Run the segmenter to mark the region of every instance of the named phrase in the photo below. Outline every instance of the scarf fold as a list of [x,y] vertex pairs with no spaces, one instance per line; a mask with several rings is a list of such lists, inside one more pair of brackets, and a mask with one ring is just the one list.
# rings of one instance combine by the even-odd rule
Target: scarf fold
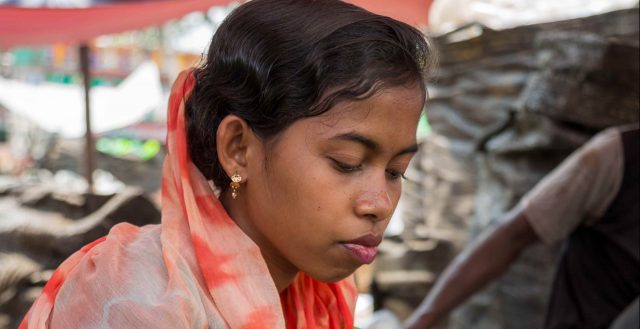
[[357,295],[353,277],[334,283],[322,283],[300,272],[289,287],[279,295],[259,248],[236,224],[228,215],[204,177],[191,161],[188,153],[185,123],[185,102],[194,87],[194,76],[189,70],[180,74],[172,88],[168,109],[167,126],[167,156],[164,163],[162,183],[162,222],[160,226],[147,226],[140,228],[126,223],[114,226],[108,235],[82,248],[67,259],[55,272],[25,317],[20,328],[155,328],[239,328],[256,329],[327,328],[332,329],[353,328],[353,312]]

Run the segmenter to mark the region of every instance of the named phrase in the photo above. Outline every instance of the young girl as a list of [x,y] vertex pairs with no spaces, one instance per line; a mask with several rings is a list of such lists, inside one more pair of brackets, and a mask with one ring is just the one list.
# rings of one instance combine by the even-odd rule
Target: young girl
[[425,100],[424,74],[432,56],[423,35],[408,25],[336,0],[254,0],[237,8],[215,33],[204,66],[182,73],[173,86],[168,111],[167,155],[163,176],[162,225],[139,228],[125,223],[115,226],[107,236],[79,250],[58,268],[25,318],[20,328],[352,328],[356,292],[351,274],[362,264],[370,263],[400,196],[402,175],[416,149],[415,131]]

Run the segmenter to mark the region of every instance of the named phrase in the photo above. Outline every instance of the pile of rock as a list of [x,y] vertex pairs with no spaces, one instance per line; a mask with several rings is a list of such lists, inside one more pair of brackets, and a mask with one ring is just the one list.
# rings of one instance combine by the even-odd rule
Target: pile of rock
[[0,328],[17,328],[19,322],[57,266],[65,259],[83,246],[107,234],[110,228],[120,222],[126,221],[136,225],[159,223],[160,213],[155,204],[146,197],[142,190],[135,188],[126,188],[115,194],[101,195],[65,191],[64,187],[45,184],[27,184],[13,180],[5,179],[0,182]]

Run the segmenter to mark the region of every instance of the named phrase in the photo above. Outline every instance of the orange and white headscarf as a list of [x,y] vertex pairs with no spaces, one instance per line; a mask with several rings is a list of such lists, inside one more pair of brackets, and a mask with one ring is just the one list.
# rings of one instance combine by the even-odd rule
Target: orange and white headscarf
[[185,102],[194,86],[193,73],[183,71],[173,85],[168,110],[167,157],[164,164],[162,184],[162,224],[139,227],[124,223],[114,226],[108,235],[86,246],[71,256],[57,269],[24,319],[20,328],[38,329],[51,328],[222,328],[270,329],[277,328],[310,328],[353,329],[353,311],[357,293],[352,276],[337,283],[322,283],[300,272],[291,284],[283,293],[278,293],[259,248],[236,224],[228,215],[203,176],[191,161],[188,153],[185,123]]

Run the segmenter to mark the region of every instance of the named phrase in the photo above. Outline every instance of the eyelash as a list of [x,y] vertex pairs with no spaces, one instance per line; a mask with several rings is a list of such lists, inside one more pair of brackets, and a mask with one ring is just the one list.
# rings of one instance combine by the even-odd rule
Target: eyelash
[[335,160],[336,159],[331,159],[333,163],[334,163],[338,170],[344,173],[350,173],[361,169],[363,165],[357,165],[355,166]]
[[[357,165],[355,166],[344,163],[334,159],[331,159],[331,160],[339,171],[345,173],[351,173],[359,170],[362,169],[362,165]],[[393,180],[402,179],[407,180],[406,176],[402,173],[397,171],[391,170],[386,170],[387,175]]]
[[389,170],[387,170],[387,174],[391,176],[392,177],[390,178],[395,180],[400,179],[407,180],[407,178],[403,173],[395,171]]

